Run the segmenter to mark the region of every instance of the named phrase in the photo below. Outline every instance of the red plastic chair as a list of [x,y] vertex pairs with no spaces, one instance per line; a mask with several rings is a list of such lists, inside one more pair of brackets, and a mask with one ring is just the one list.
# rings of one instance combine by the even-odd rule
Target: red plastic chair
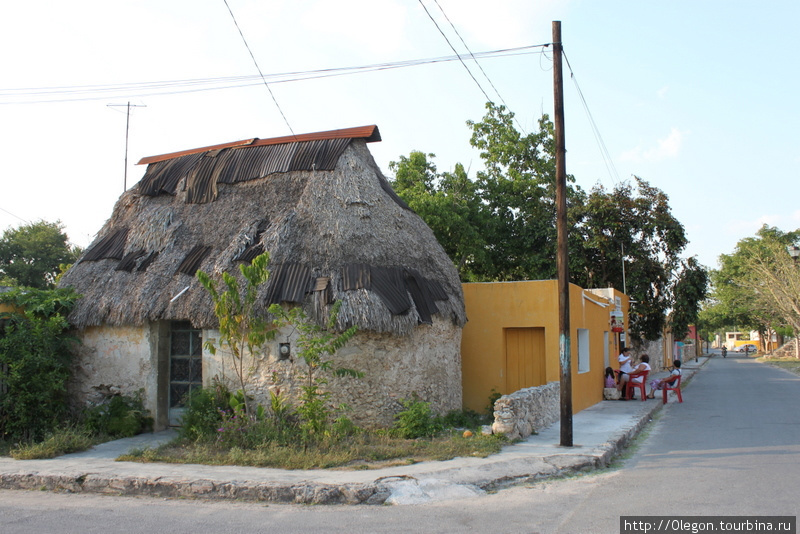
[[[646,397],[646,385],[647,377],[650,371],[644,371],[637,374],[631,374],[629,379],[626,385],[626,398],[630,400],[633,398],[633,389],[637,388],[641,391],[640,396],[642,401],[644,401]],[[632,378],[642,376],[642,382],[634,382]]]
[[662,390],[663,394],[663,404],[667,404],[667,399],[668,391],[675,391],[678,399],[678,402],[682,403],[682,396],[680,386],[682,378],[682,375],[678,375],[677,380],[673,384],[665,383]]

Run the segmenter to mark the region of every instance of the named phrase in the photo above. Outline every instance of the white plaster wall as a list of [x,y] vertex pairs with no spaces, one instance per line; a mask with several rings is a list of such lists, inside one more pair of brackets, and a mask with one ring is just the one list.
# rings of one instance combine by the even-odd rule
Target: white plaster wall
[[70,384],[70,391],[75,407],[80,408],[102,399],[101,390],[108,388],[126,395],[134,395],[140,388],[145,390],[144,400],[145,406],[152,414],[156,414],[157,390],[157,377],[156,352],[150,348],[155,346],[149,327],[118,327],[105,326],[86,328],[78,333],[81,342],[73,358],[73,374]]
[[[432,325],[419,325],[410,336],[398,336],[369,332],[359,332],[333,358],[335,367],[350,368],[364,373],[364,378],[336,377],[328,376],[327,390],[331,392],[330,407],[346,404],[350,409],[345,414],[358,425],[366,427],[387,427],[393,423],[394,415],[402,409],[399,400],[410,398],[416,393],[420,399],[431,403],[432,409],[441,414],[462,408],[461,360],[460,351],[461,329],[449,322],[435,317]],[[280,392],[296,406],[300,393],[302,376],[306,375],[307,367],[297,352],[297,331],[283,328],[255,362],[248,357],[246,366],[250,371],[248,378],[248,391],[259,403],[269,406],[269,391]],[[218,349],[215,356],[204,350],[204,381],[209,384],[214,377],[224,380],[234,390],[239,388],[236,376],[231,370],[231,360],[228,351]],[[278,345],[288,341],[291,345],[291,359],[278,361]],[[218,331],[204,331],[202,338],[219,340]]]

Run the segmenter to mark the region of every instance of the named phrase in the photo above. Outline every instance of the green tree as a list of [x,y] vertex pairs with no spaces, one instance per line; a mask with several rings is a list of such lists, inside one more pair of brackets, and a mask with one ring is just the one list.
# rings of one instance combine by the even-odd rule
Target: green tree
[[478,196],[476,184],[469,179],[462,165],[457,163],[452,173],[438,173],[433,161],[434,155],[413,151],[408,157],[400,156],[399,161],[390,162],[390,168],[394,173],[392,185],[397,194],[419,215],[423,218],[458,269],[462,280],[478,280],[487,269],[487,243],[483,232],[486,222],[486,217],[481,200]]
[[[547,115],[541,117],[537,131],[523,135],[514,127],[514,114],[503,107],[488,102],[486,114],[480,122],[467,122],[472,131],[470,144],[479,150],[484,167],[471,182],[460,165],[452,175],[437,173],[432,154],[417,152],[390,164],[395,176],[393,185],[400,196],[432,227],[437,238],[459,269],[463,281],[495,281],[555,278],[557,237],[555,221],[555,154],[554,127]],[[667,194],[640,178],[618,184],[610,192],[598,185],[587,195],[569,174],[567,181],[570,281],[584,287],[613,287],[625,291],[636,303],[631,313],[630,332],[635,339],[656,339],[661,335],[668,311],[675,305],[674,297],[682,268],[690,268],[679,258],[687,243],[683,226],[672,214]],[[680,308],[689,312],[702,300],[691,302],[684,283],[681,287]],[[695,263],[691,263],[691,273],[702,269]]]
[[688,334],[690,325],[698,325],[700,307],[707,295],[709,278],[706,269],[700,265],[693,256],[683,263],[674,291],[674,304],[671,327],[675,339],[683,339]]
[[308,367],[304,377],[305,383],[301,387],[302,393],[297,411],[302,418],[301,428],[304,442],[307,443],[322,436],[327,428],[331,416],[327,403],[331,394],[323,389],[327,382],[327,372],[337,376],[363,377],[363,373],[349,368],[335,367],[332,356],[354,336],[358,329],[355,325],[342,332],[336,332],[335,325],[341,301],[337,301],[332,308],[327,324],[323,327],[309,320],[302,308],[298,306],[287,308],[278,304],[272,304],[268,311],[275,316],[275,324],[280,327],[291,326],[299,331],[297,342],[299,356],[303,359]]
[[[526,135],[520,134],[514,126],[514,114],[503,107],[488,102],[486,114],[480,122],[467,121],[472,130],[471,145],[479,150],[485,169],[477,173],[477,184],[480,197],[489,215],[483,228],[487,243],[488,267],[483,273],[483,280],[514,280],[554,278],[556,274],[555,257],[556,246],[555,207],[555,155],[554,126],[546,114],[539,120],[539,130]],[[574,178],[569,174],[567,188],[568,216],[570,227],[579,225],[580,212],[572,208],[584,202],[585,193],[574,184]],[[576,237],[571,235],[570,245],[574,251],[577,243]]]
[[[634,338],[653,340],[660,336],[665,325],[667,312],[674,306],[674,289],[682,265],[680,255],[688,242],[682,224],[672,215],[667,194],[640,178],[635,176],[633,182],[620,182],[610,192],[598,184],[590,193],[584,206],[579,208],[582,212],[582,223],[574,231],[582,237],[582,248],[570,251],[582,255],[582,272],[572,272],[572,281],[584,287],[614,287],[627,293],[635,303],[630,312],[630,333]],[[689,308],[693,305],[687,301],[680,304]]]
[[80,248],[69,245],[67,236],[63,232],[63,226],[59,221],[52,223],[38,221],[5,231],[0,239],[0,280],[3,284],[44,289],[53,287],[62,265],[74,263],[81,254]]
[[796,336],[800,331],[800,265],[787,254],[787,246],[796,244],[800,239],[800,230],[784,232],[777,228],[764,225],[755,236],[740,240],[734,252],[720,257],[720,270],[712,272],[716,313],[724,318],[725,322],[747,329],[757,330],[762,333],[787,327],[792,329]]

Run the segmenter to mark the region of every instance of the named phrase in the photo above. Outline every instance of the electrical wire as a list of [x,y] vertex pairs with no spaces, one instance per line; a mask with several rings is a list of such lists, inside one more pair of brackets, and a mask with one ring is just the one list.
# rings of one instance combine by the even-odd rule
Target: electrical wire
[[[261,75],[239,76],[157,81],[151,82],[136,82],[120,84],[101,84],[78,86],[64,86],[9,88],[0,89],[0,105],[54,103],[106,99],[112,97],[135,97],[167,95],[216,90],[223,90],[255,86],[263,83]],[[342,67],[262,75],[272,84],[295,82],[412,67],[461,60],[461,55],[430,58],[371,64],[360,66]],[[474,57],[489,59],[535,54],[542,54],[549,44],[542,44],[473,53]]]
[[30,224],[30,221],[27,220],[5,209],[1,207],[0,206],[0,211],[2,211],[26,223]]
[[295,136],[295,133],[290,124],[265,78],[251,49],[229,5],[227,0],[223,0],[244,43],[257,69],[262,80],[274,103],[284,120],[292,135]]
[[589,120],[592,131],[599,148],[607,171],[615,186],[620,180],[619,175],[601,134],[582,91],[578,83],[573,70],[565,53],[562,48],[562,52],[568,68],[570,72],[570,76],[577,90],[581,102]]
[[475,77],[465,62],[461,57],[446,35],[431,14],[425,5],[422,0],[417,0],[422,7],[439,32],[453,51],[458,57],[461,63],[467,71],[472,79],[476,84],[488,102],[492,100]]
[[[471,57],[502,103],[507,109],[511,110],[500,93],[471,50],[455,26],[437,0],[433,0],[463,45],[469,53]],[[527,135],[527,133],[519,121],[516,121],[521,130],[524,135]]]

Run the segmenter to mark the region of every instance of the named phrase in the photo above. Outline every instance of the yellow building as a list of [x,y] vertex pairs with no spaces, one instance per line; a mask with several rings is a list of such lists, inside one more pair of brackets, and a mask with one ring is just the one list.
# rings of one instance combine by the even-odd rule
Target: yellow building
[[[538,386],[560,380],[558,305],[558,285],[556,280],[463,284],[468,321],[462,333],[462,370],[464,408],[484,412],[493,391],[506,395],[523,388]],[[609,366],[616,368],[616,357],[620,350],[620,331],[627,323],[628,297],[613,289],[587,290],[570,284],[570,330],[573,413],[602,401],[604,370]]]

